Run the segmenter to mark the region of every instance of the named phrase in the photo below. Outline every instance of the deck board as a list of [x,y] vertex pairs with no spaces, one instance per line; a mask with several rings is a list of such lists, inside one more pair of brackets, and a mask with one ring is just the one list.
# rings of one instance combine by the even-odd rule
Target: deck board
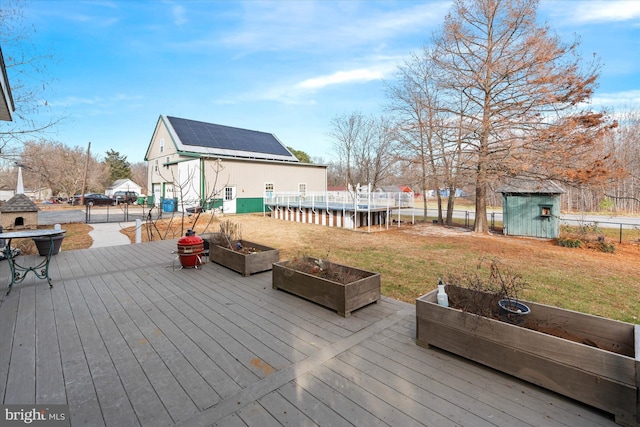
[[104,419],[107,426],[113,426],[138,425],[135,413],[129,400],[97,326],[93,319],[89,304],[91,300],[84,299],[90,294],[87,288],[90,286],[88,277],[82,277],[78,280],[65,283],[65,285],[84,351]]
[[[423,348],[415,344],[415,306],[386,298],[354,312],[346,319],[331,310],[271,287],[271,271],[246,277],[208,261],[199,269],[174,270],[176,240],[58,253],[51,261],[52,290],[46,282],[30,276],[7,296],[8,265],[0,263],[0,396],[3,404],[68,403],[72,426],[148,426],[383,425],[554,425],[615,426],[610,415],[441,350]],[[24,264],[36,259],[23,257]]]
[[[423,349],[417,347],[413,339],[414,335],[409,328],[401,334],[391,328],[364,345],[368,348],[380,350],[379,342],[385,342],[386,349],[382,349],[388,356],[403,362],[415,372],[432,372],[431,377],[451,390],[469,395],[472,400],[472,410],[477,414],[484,414],[475,407],[475,402],[483,402],[487,417],[496,417],[496,410],[505,413],[517,412],[521,423],[536,425],[541,414],[562,424],[571,425],[571,422],[565,423],[564,419],[571,420],[573,415],[580,417],[580,425],[590,425],[591,414],[601,414],[595,409],[583,411],[587,406],[580,407],[580,412],[575,412],[576,406],[572,401],[556,394],[522,381],[515,381],[512,377],[491,369],[474,369],[480,365],[446,352],[435,349],[429,349],[435,357],[425,358]],[[461,398],[457,397],[453,401],[460,402]],[[564,403],[570,403],[567,407]]]
[[[0,311],[0,398],[4,399],[9,371],[11,358],[11,354],[13,346],[14,332],[18,310],[18,305],[19,299],[15,298],[7,299],[5,295],[4,300],[0,306],[2,308]],[[0,289],[3,294],[7,289]]]
[[5,402],[16,404],[25,401],[34,401],[35,397],[35,331],[35,286],[31,285],[27,285],[20,289],[18,308],[10,364],[11,368],[7,380],[6,393]]
[[66,404],[66,397],[60,351],[53,306],[51,290],[43,286],[36,286],[36,293],[36,362],[35,368],[36,376],[36,403],[55,404]]

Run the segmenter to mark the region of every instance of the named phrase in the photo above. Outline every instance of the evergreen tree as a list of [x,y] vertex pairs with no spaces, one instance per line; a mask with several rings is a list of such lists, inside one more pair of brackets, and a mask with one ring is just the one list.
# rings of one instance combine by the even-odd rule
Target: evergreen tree
[[108,166],[109,170],[110,184],[119,179],[131,179],[132,175],[130,163],[127,160],[126,156],[121,155],[120,153],[113,150],[108,150],[106,154],[105,164]]
[[291,147],[287,147],[287,148],[300,162],[305,163],[313,163],[311,160],[309,155],[305,152],[300,150],[296,150]]

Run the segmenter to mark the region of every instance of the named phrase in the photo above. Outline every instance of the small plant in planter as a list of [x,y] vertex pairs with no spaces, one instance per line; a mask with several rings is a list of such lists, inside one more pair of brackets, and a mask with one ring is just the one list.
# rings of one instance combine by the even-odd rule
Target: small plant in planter
[[[500,262],[497,258],[490,259],[482,258],[474,270],[467,270],[460,273],[450,273],[444,276],[445,282],[451,284],[446,286],[446,290],[451,306],[473,314],[519,324],[523,323],[524,317],[530,310],[528,306],[519,301],[519,293],[526,287],[526,283],[522,278],[522,276]],[[469,289],[475,291],[470,293],[461,291],[461,289]]]
[[220,224],[220,232],[208,235],[210,259],[214,262],[240,273],[244,276],[248,276],[252,274],[273,269],[271,265],[279,260],[279,250],[270,247],[247,241],[242,239],[242,230],[240,225],[227,220]]

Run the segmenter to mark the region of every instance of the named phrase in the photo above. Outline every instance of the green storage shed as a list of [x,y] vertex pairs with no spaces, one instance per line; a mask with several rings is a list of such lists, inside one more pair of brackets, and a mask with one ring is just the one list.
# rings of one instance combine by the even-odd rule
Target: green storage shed
[[546,238],[559,238],[560,212],[560,196],[565,192],[559,185],[552,181],[537,181],[515,180],[498,189],[497,192],[503,195],[503,231],[504,235]]

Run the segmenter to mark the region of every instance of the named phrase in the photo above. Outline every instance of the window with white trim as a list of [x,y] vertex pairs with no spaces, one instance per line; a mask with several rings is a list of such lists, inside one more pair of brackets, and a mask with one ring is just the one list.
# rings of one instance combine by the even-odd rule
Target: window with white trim
[[161,138],[159,142],[159,147],[160,153],[162,153],[164,152],[164,148],[165,144],[164,138]]
[[305,197],[306,195],[306,190],[307,188],[306,183],[299,183],[298,186],[298,192],[300,197]]
[[224,199],[225,201],[229,201],[233,200],[233,188],[231,187],[225,187],[224,190]]
[[273,197],[274,187],[274,183],[272,182],[266,182],[264,188],[265,192],[265,196],[267,199],[271,199]]

